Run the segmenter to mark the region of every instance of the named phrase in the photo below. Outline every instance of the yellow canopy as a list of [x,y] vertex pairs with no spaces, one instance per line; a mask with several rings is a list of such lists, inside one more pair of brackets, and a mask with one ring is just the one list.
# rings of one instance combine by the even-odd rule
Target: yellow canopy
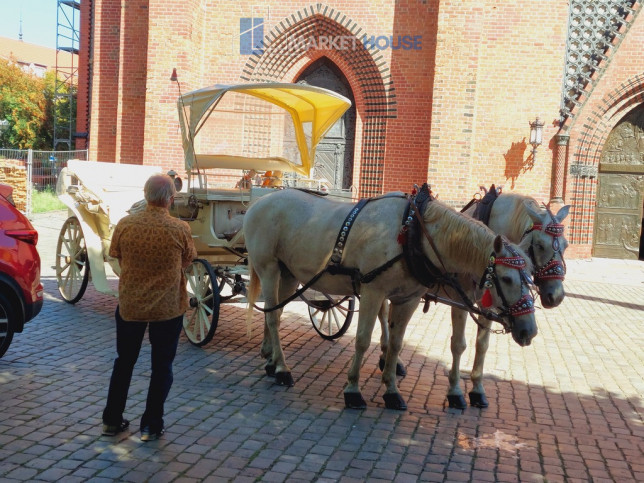
[[[279,166],[285,171],[295,171],[308,177],[314,162],[316,146],[332,126],[351,105],[350,101],[341,95],[327,89],[301,84],[279,83],[260,83],[262,84],[217,85],[190,92],[180,97],[178,101],[178,106],[185,160],[186,171],[219,167],[231,167],[217,165],[223,154],[236,154],[207,151],[211,148],[200,148],[207,152],[195,152],[195,139],[199,137],[199,133],[212,114],[216,112],[216,106],[227,93],[232,92],[255,97],[263,100],[286,111],[293,122],[298,150],[300,154],[301,165],[280,156],[272,156],[246,160],[240,164],[239,169],[249,169],[255,160],[261,170],[263,165]],[[307,145],[307,138],[310,134],[310,143]],[[236,156],[229,156],[233,161]]]

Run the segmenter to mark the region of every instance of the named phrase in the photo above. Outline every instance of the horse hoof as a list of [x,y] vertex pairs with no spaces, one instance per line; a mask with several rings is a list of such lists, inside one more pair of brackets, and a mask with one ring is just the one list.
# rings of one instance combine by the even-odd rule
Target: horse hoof
[[485,395],[486,394],[481,393],[469,392],[470,405],[473,407],[482,408],[487,408],[489,405],[489,403]]
[[290,372],[277,372],[279,373],[275,373],[275,383],[278,385],[282,386],[293,387],[294,385],[294,381],[292,376]]
[[406,410],[407,406],[403,398],[397,393],[387,393],[383,395],[384,402],[385,400],[385,405],[387,409],[401,410]]
[[[463,395],[448,395],[447,397],[449,408],[463,410],[467,408],[467,404],[465,399]],[[471,397],[471,392],[470,394],[470,399]]]
[[359,392],[357,393],[344,393],[345,407],[349,409],[366,409],[367,406],[365,401]]
[[405,368],[403,364],[401,363],[397,363],[396,368],[396,375],[401,376],[406,376],[407,373]]
[[268,377],[275,377],[276,366],[274,365],[268,364],[266,365],[265,366],[265,371]]
[[[396,375],[399,376],[406,376],[406,370],[403,364],[399,362],[396,365]],[[379,368],[381,372],[383,371],[385,363],[385,359],[381,358],[379,360]]]

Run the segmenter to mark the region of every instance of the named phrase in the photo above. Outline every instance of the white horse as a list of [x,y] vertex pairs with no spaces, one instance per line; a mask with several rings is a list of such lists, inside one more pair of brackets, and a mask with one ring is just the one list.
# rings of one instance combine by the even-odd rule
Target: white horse
[[[401,196],[372,198],[356,216],[356,205],[333,201],[289,188],[260,198],[251,205],[244,217],[243,227],[249,258],[250,283],[248,288],[249,320],[261,288],[267,310],[261,353],[267,360],[266,372],[275,375],[276,383],[291,386],[293,382],[290,369],[286,363],[279,335],[279,326],[282,309],[271,310],[294,293],[299,282],[306,284],[315,279],[313,288],[324,293],[340,295],[358,293],[361,301],[354,355],[348,374],[348,382],[344,391],[345,405],[350,408],[365,408],[366,404],[360,393],[359,376],[364,353],[368,349],[377,314],[386,298],[391,301],[390,322],[390,341],[382,376],[386,390],[384,396],[386,408],[407,409],[397,387],[395,371],[396,361],[402,346],[405,329],[427,287],[414,278],[402,254],[400,240],[402,219],[409,202]],[[501,315],[511,329],[514,340],[520,345],[528,345],[537,332],[532,301],[522,268],[531,266],[527,256],[516,246],[507,244],[484,225],[435,200],[429,202],[422,216],[416,211],[420,227],[424,232],[419,249],[425,260],[440,268],[438,278],[457,273],[470,283],[481,280],[490,305],[501,308]],[[339,233],[343,219],[349,226],[348,234]],[[338,261],[342,263],[334,265],[336,276],[328,272],[326,267]]]
[[[563,206],[555,216],[547,209],[540,209],[538,203],[532,197],[511,193],[499,195],[492,204],[488,225],[494,232],[503,235],[518,245],[531,256],[534,270],[533,278],[539,292],[541,303],[544,308],[558,307],[565,295],[563,285],[566,270],[563,255],[568,243],[563,236],[563,227],[561,223],[568,214],[570,205]],[[451,350],[453,359],[449,377],[448,403],[451,408],[465,409],[467,405],[460,384],[460,359],[467,346],[465,338],[465,329],[468,313],[458,308],[451,307],[452,327]],[[491,321],[481,316],[478,321],[474,363],[471,373],[472,389],[469,393],[470,404],[475,407],[485,408],[489,405],[482,382],[484,362],[489,343]],[[464,212],[469,215],[473,215],[477,205],[473,205]]]

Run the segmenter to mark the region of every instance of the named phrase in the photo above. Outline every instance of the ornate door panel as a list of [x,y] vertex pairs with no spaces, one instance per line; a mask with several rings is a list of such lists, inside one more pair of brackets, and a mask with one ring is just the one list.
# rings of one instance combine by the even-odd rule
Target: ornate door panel
[[600,257],[630,259],[637,259],[644,255],[640,253],[640,242],[642,231],[642,215],[644,199],[644,109],[638,108],[623,118],[610,134],[603,148],[600,162],[597,197],[593,256]]
[[628,259],[638,259],[640,243],[643,198],[642,193],[644,186],[643,175],[608,173],[600,173],[599,179],[594,240],[594,256],[598,257]]

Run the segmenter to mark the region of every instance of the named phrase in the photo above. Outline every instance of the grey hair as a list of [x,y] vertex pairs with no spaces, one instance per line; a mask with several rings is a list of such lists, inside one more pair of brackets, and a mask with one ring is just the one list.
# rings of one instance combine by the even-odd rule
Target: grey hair
[[165,174],[157,174],[151,176],[146,182],[144,188],[144,196],[148,204],[156,206],[167,206],[172,198],[176,193],[176,191],[173,179],[169,176]]

